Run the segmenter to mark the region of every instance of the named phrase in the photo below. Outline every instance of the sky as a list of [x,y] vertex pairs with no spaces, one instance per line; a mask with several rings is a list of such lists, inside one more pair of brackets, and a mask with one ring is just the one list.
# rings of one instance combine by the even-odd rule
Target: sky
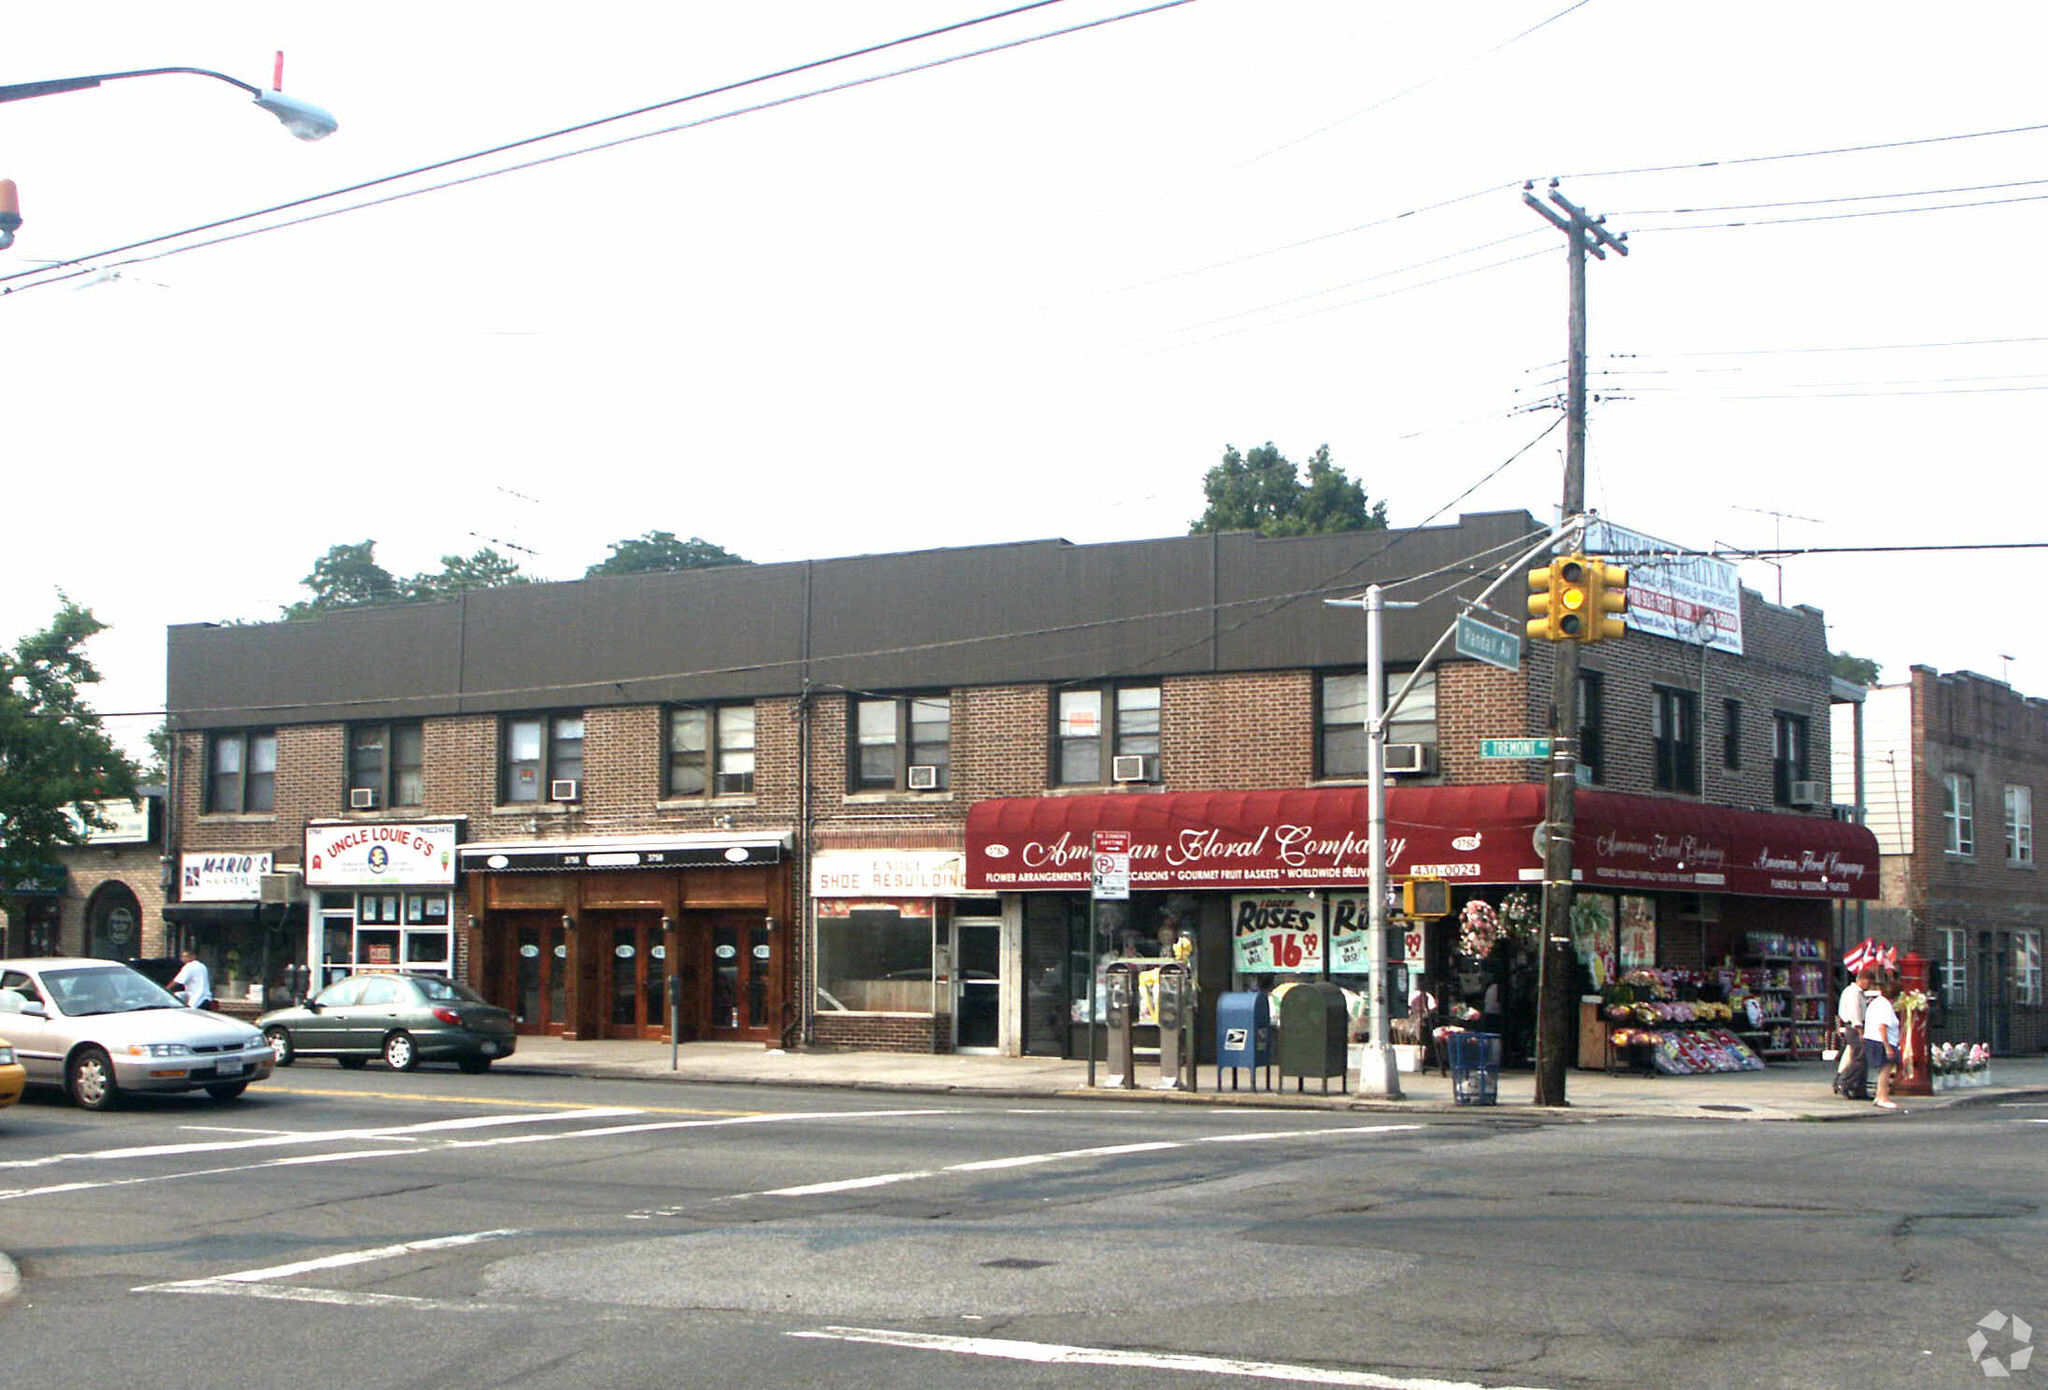
[[[302,144],[229,85],[174,75],[0,105],[0,175],[18,183],[25,223],[0,260],[1,418],[0,645],[44,625],[64,592],[111,625],[89,648],[106,677],[94,700],[133,748],[161,708],[167,624],[274,617],[328,546],[370,539],[399,575],[492,543],[545,579],[576,579],[617,540],[662,528],[762,562],[1057,537],[1084,543],[1184,534],[1222,450],[1271,442],[1299,463],[1320,445],[1405,527],[1503,508],[1549,517],[1561,494],[1565,239],[1521,202],[1524,179],[1606,217],[1632,251],[1589,266],[1588,504],[1616,524],[1694,548],[1974,546],[2041,539],[2048,330],[2038,252],[2048,211],[2048,107],[2039,94],[2048,5],[1567,0],[1195,0],[1104,24],[1142,0],[1061,2],[130,252],[123,247],[998,12],[969,0],[285,5],[41,5],[12,17],[0,84],[164,66],[198,66],[264,85],[282,49],[285,90],[335,113],[337,134]],[[2048,627],[2024,610],[2039,550],[1810,555],[1741,566],[1764,597],[1824,610],[1833,648],[1878,660],[1888,681],[1917,664],[1975,671],[2048,696]],[[339,208],[347,211],[195,249],[195,242]],[[54,281],[44,263],[77,259],[94,272]]]

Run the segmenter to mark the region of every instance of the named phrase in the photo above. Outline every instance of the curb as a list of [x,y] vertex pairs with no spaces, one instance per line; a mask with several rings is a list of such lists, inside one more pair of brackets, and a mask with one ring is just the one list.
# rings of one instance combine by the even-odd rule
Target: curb
[[16,1297],[21,1288],[21,1278],[17,1267],[13,1260],[4,1253],[0,1253],[0,1304],[6,1304]]

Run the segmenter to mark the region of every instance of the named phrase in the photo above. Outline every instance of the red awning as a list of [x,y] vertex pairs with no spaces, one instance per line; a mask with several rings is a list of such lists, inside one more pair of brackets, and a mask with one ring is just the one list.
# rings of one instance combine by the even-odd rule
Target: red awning
[[[967,826],[967,887],[981,891],[1076,891],[1089,885],[1091,835],[1098,829],[1131,833],[1133,889],[1250,889],[1363,886],[1369,878],[1366,789],[1358,787],[1165,794],[1105,794],[982,801],[970,808]],[[1585,887],[1725,893],[1804,899],[1875,898],[1878,846],[1867,828],[1821,817],[1746,811],[1622,793],[1581,791],[1576,798],[1576,870]],[[1476,884],[1533,883],[1541,879],[1544,799],[1538,784],[1519,783],[1389,789],[1386,826],[1388,872]]]

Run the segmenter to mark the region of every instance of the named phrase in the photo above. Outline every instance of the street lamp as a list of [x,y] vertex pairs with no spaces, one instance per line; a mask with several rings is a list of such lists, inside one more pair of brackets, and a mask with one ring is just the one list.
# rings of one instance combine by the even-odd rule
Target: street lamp
[[[249,92],[257,105],[277,118],[293,136],[306,141],[320,140],[339,128],[336,119],[324,109],[283,93],[276,85],[267,90],[215,71],[188,67],[163,67],[0,86],[0,102],[14,101],[97,87],[107,81],[181,73],[213,78]],[[280,53],[278,66],[281,74],[282,57]]]

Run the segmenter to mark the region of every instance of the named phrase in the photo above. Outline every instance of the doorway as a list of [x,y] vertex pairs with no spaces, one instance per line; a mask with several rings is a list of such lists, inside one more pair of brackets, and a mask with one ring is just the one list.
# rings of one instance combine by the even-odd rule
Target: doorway
[[708,1007],[706,1035],[715,1039],[768,1039],[779,1025],[775,983],[779,970],[778,945],[768,917],[738,913],[719,913],[703,917],[699,948],[708,954]]
[[515,946],[508,959],[502,961],[489,996],[498,1001],[510,1001],[517,1033],[527,1035],[562,1035],[567,1027],[568,945],[561,915],[553,912],[509,912]]
[[594,920],[586,926],[598,964],[597,995],[603,1002],[603,1025],[598,1034],[607,1038],[667,1038],[666,978],[668,973],[668,951],[660,915],[650,912],[607,912],[590,914]]
[[955,1024],[954,1051],[963,1053],[992,1054],[999,1052],[1001,1017],[1001,921],[962,919],[953,921],[955,942],[953,1015]]

